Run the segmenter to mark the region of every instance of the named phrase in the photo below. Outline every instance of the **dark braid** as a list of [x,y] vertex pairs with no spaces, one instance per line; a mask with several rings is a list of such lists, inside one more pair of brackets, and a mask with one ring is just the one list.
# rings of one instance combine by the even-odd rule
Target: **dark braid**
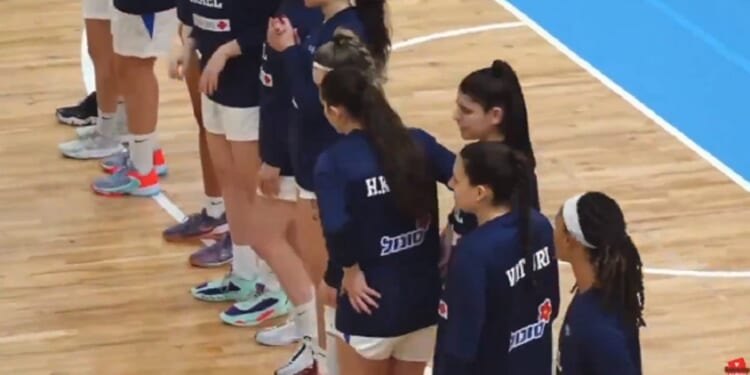
[[624,216],[617,202],[605,194],[598,192],[588,192],[581,197],[578,203],[578,210],[579,220],[584,237],[595,248],[587,249],[596,274],[596,287],[604,293],[604,308],[613,311],[622,311],[624,319],[638,327],[645,326],[643,311],[645,304],[645,298],[641,259],[638,250],[628,234]]

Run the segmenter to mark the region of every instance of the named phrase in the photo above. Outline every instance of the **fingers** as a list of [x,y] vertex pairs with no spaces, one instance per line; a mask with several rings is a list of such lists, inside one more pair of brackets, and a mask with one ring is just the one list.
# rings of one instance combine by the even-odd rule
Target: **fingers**
[[371,315],[373,310],[379,308],[379,304],[375,300],[381,297],[380,293],[366,286],[362,290],[354,293],[350,291],[346,292],[351,305],[356,312]]

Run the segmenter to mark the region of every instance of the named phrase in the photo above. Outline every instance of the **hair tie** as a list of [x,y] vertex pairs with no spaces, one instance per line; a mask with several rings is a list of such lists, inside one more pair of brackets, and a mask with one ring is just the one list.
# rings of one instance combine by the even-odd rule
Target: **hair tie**
[[579,200],[585,194],[580,194],[570,198],[564,203],[562,211],[563,220],[570,234],[579,242],[583,245],[589,248],[596,248],[586,240],[580,225],[577,208]]

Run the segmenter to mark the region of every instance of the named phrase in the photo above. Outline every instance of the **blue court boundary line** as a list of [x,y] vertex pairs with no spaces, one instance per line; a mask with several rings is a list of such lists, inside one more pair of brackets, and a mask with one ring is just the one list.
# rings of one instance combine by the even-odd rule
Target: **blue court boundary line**
[[[605,85],[657,123],[668,132],[682,141],[681,137],[690,143],[682,142],[724,173],[721,168],[713,163],[700,152],[701,148],[693,143],[689,139],[636,99],[570,50],[515,7],[501,0],[494,0],[499,4],[515,15],[521,22],[515,22],[497,23],[479,26],[445,31],[417,37],[392,44],[394,51],[408,47],[432,41],[482,32],[492,30],[528,27],[536,32],[572,60],[581,66]],[[750,271],[734,271],[686,270],[644,267],[642,271],[646,274],[676,277],[707,278],[750,278]],[[174,219],[179,222],[183,221],[187,218],[183,211],[162,192],[151,198]],[[214,240],[202,240],[207,245],[212,244]],[[750,191],[750,187],[744,186],[738,182],[746,191]],[[712,158],[714,158],[704,150],[702,152]],[[567,263],[560,261],[561,265],[568,265]],[[677,134],[670,132],[671,127]],[[723,167],[730,171],[728,167]],[[742,180],[747,185],[746,181]]]

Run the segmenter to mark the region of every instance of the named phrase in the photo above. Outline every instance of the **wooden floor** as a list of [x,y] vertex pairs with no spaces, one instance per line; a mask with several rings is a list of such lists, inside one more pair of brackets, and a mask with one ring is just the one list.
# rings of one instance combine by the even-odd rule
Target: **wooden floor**
[[[94,162],[62,160],[55,145],[73,136],[72,128],[55,124],[53,108],[79,100],[82,90],[79,62],[81,22],[78,0],[2,0],[0,30],[0,206],[5,213],[0,221],[0,374],[23,374],[269,374],[287,355],[290,348],[264,348],[253,343],[253,330],[220,325],[217,314],[226,306],[193,301],[187,288],[225,271],[190,269],[186,257],[197,246],[165,244],[159,232],[174,221],[151,199],[109,199],[91,195],[87,183],[101,174]],[[467,71],[489,64],[493,58],[506,58],[518,69],[527,95],[545,213],[552,214],[566,197],[585,189],[601,189],[615,196],[623,205],[648,267],[696,270],[750,270],[750,196],[525,26],[426,42],[393,53],[388,93],[408,123],[425,127],[454,149],[462,145],[450,116],[457,83]],[[647,327],[643,332],[645,374],[720,374],[726,360],[750,354],[750,279],[647,275]],[[166,151],[171,174],[162,182],[168,197],[187,213],[199,208],[202,196],[194,122],[182,84],[167,81],[162,63],[161,141]],[[518,21],[491,0],[401,0],[392,2],[396,40],[495,22]],[[568,267],[562,267],[562,286],[566,304],[572,280]],[[444,210],[452,204],[446,193],[442,200]]]

